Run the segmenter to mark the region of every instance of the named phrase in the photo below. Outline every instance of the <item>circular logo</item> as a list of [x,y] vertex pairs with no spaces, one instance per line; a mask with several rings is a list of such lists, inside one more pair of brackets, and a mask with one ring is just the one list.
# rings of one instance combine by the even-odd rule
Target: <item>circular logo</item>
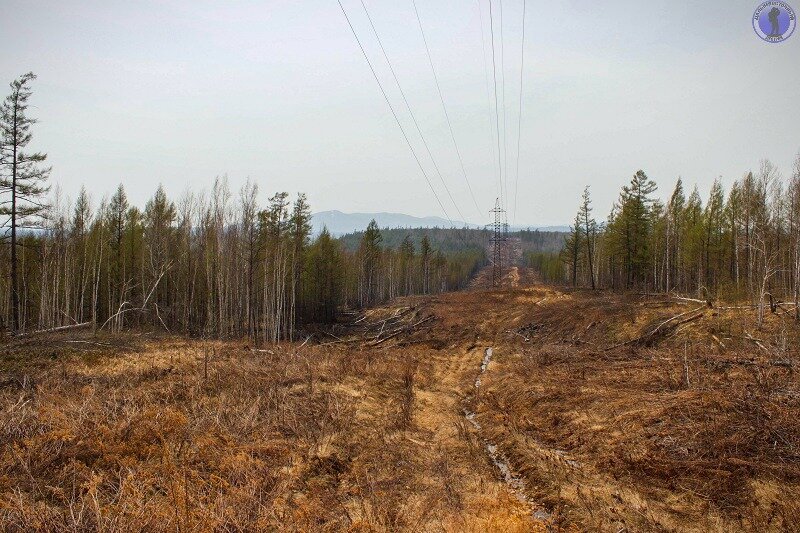
[[786,2],[778,0],[770,0],[762,3],[756,10],[753,17],[753,26],[756,33],[762,40],[771,43],[777,43],[782,42],[789,38],[795,30],[796,24],[796,16],[794,10]]

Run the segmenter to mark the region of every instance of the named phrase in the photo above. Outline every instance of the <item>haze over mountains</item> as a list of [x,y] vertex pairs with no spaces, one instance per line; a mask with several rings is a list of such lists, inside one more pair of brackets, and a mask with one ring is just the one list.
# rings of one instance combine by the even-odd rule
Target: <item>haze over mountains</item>
[[[312,215],[312,224],[314,235],[320,232],[325,226],[332,235],[338,236],[357,231],[364,230],[373,218],[381,228],[397,228],[450,227],[451,223],[446,219],[434,216],[419,217],[398,213],[377,212],[373,213],[346,213],[336,210],[317,212]],[[548,231],[568,231],[568,226],[512,226],[510,230],[526,229]],[[481,228],[479,225],[457,221],[453,221],[456,227]]]

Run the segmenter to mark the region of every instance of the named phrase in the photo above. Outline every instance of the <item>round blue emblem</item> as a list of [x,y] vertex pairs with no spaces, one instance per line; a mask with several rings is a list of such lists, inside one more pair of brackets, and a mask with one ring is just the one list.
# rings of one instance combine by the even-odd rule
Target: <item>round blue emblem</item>
[[762,3],[756,10],[753,17],[753,26],[756,33],[762,40],[771,43],[777,43],[782,42],[789,38],[795,30],[796,24],[796,16],[792,7],[785,2],[780,0],[770,0]]

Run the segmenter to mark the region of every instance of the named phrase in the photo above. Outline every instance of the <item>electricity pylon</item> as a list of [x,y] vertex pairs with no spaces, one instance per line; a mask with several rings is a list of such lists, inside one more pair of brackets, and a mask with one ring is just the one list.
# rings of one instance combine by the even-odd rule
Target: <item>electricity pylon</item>
[[493,272],[492,276],[493,286],[497,287],[501,284],[503,269],[503,262],[508,240],[508,225],[506,215],[506,210],[502,209],[498,198],[494,208],[490,211],[494,216],[494,220],[489,224],[492,228],[492,236],[490,239],[493,249],[492,258]]

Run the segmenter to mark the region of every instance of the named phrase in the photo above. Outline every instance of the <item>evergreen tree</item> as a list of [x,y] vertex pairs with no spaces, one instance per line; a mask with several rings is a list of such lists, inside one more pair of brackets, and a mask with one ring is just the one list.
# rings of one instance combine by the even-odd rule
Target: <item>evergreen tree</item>
[[649,196],[657,190],[656,183],[649,179],[643,171],[639,169],[633,177],[629,185],[623,187],[620,202],[621,207],[620,218],[624,227],[626,267],[626,286],[630,287],[644,281],[650,269],[651,259],[650,235],[652,227],[652,209],[653,199]]
[[423,294],[428,294],[430,290],[430,271],[432,255],[432,247],[427,234],[425,234],[422,239],[420,246],[420,264],[421,286]]
[[400,272],[400,277],[403,288],[402,294],[407,295],[412,293],[413,274],[414,264],[414,256],[415,252],[414,245],[410,235],[407,234],[404,238],[399,248]]
[[21,319],[21,301],[18,256],[18,230],[40,227],[42,218],[46,213],[48,207],[43,198],[49,189],[46,183],[51,169],[42,165],[46,159],[46,154],[38,152],[29,153],[25,150],[32,139],[31,128],[37,121],[27,115],[28,101],[32,93],[29,84],[37,77],[30,71],[11,83],[11,92],[0,105],[0,192],[10,198],[0,201],[0,228],[10,228],[3,236],[10,232],[11,260],[11,273],[12,327],[15,332],[22,328]]
[[724,193],[720,180],[715,180],[711,190],[709,200],[706,205],[704,215],[705,234],[704,251],[705,285],[711,293],[717,288],[719,273],[723,264],[725,205]]
[[360,274],[359,285],[360,303],[362,306],[374,303],[377,299],[379,280],[379,272],[382,250],[381,246],[382,240],[381,233],[374,218],[368,225],[362,237],[358,254],[360,262]]
[[579,216],[586,242],[586,252],[590,281],[592,290],[595,290],[595,280],[593,259],[597,229],[597,223],[591,215],[591,202],[589,186],[586,186],[583,193]]
[[[110,311],[123,302],[125,295],[125,284],[124,239],[126,231],[126,220],[129,207],[124,187],[120,184],[111,199],[106,212],[106,224],[111,237],[109,244],[109,255],[112,261],[109,271],[110,294],[109,299]],[[121,328],[121,321],[116,327]]]
[[169,292],[164,278],[172,263],[172,248],[173,226],[177,213],[174,203],[168,199],[163,188],[160,184],[155,194],[146,204],[144,212],[144,231],[147,254],[148,277],[142,287],[144,292],[142,305],[155,305],[156,315],[160,315],[160,306],[169,306],[168,298]]
[[681,282],[679,275],[681,271],[679,261],[682,256],[684,215],[686,200],[682,180],[679,178],[668,203],[666,211],[665,262],[665,290],[669,291],[674,286],[679,286]]
[[289,221],[289,228],[292,251],[291,261],[292,265],[291,284],[291,298],[289,323],[290,331],[289,338],[293,339],[293,326],[295,322],[296,310],[296,295],[302,291],[302,283],[301,274],[304,262],[304,256],[311,231],[311,211],[305,195],[300,193],[295,201]]
[[332,238],[325,226],[308,250],[306,272],[307,280],[305,284],[307,292],[307,300],[311,302],[308,318],[312,321],[329,323],[335,319],[337,309],[341,302],[342,294],[342,272],[341,255],[337,243]]
[[582,239],[582,223],[580,211],[576,216],[574,221],[570,228],[569,232],[565,238],[563,251],[562,252],[562,257],[564,261],[570,268],[570,280],[573,287],[577,286],[578,279],[579,259],[582,248],[581,237]]

